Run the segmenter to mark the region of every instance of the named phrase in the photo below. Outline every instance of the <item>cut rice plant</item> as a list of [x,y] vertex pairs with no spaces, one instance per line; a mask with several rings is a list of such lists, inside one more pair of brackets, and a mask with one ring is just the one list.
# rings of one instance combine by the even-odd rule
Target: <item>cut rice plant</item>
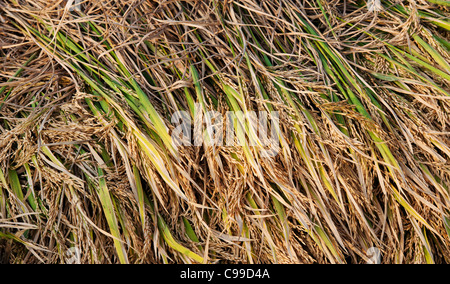
[[[0,263],[251,263],[367,263],[374,248],[381,252],[381,263],[450,263],[450,12],[446,1],[432,0],[372,1],[305,0],[243,1],[175,1],[127,0],[85,1],[74,10],[73,1],[49,0],[0,0]],[[174,137],[182,117],[188,138]],[[269,114],[264,120],[257,120],[262,113]]]

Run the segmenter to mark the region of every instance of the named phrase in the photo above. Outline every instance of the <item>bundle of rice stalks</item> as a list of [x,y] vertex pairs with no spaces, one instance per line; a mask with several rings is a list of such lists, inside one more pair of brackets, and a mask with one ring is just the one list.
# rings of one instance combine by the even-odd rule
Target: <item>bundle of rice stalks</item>
[[[447,1],[431,0],[378,1],[228,0],[161,1],[139,0],[70,1],[56,0],[0,0],[0,262],[15,263],[304,263],[367,263],[374,249],[380,252],[382,263],[450,263],[450,122],[450,13]],[[192,139],[181,146],[175,135],[180,117],[196,125],[186,131]],[[272,144],[266,143],[259,124],[254,122],[254,114],[267,112]],[[228,131],[223,122],[229,113],[237,114],[231,122],[235,132],[224,143],[210,143]]]

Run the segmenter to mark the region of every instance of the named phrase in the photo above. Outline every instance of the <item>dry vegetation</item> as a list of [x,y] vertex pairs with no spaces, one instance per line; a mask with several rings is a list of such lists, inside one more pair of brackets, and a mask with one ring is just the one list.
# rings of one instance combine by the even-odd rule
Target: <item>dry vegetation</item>
[[[382,12],[368,12],[366,1],[338,0],[200,0],[180,1],[120,0],[85,1],[80,12],[69,9],[73,0],[0,0],[0,263],[67,263],[67,251],[75,246],[81,252],[81,263],[366,263],[368,248],[380,248],[383,263],[450,263],[450,5],[446,0],[381,0]],[[187,110],[193,117],[208,111],[278,111],[280,115],[280,154],[271,158],[261,157],[258,147],[248,145],[232,147],[174,147],[170,137],[172,113]],[[243,136],[252,136],[247,127]]]

